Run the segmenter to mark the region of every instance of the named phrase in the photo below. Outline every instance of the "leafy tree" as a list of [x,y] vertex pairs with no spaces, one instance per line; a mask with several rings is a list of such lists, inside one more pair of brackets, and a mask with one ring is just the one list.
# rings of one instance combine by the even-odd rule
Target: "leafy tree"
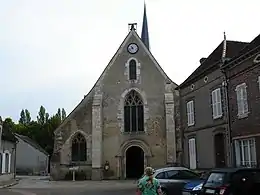
[[64,108],[62,108],[62,116],[61,120],[63,121],[66,117],[66,112]]
[[50,114],[46,113],[46,109],[42,106],[41,105],[39,112],[38,113],[37,120],[40,125],[44,125],[47,121],[49,117],[49,115]]
[[26,109],[25,110],[26,123],[27,125],[30,124],[31,120],[30,112]]
[[65,118],[66,117],[66,113],[64,109],[65,108],[59,109],[56,111],[58,112],[51,116],[47,113],[45,108],[42,106],[40,106],[36,122],[31,119],[30,113],[27,109],[23,109],[20,114],[20,117],[18,125],[14,123],[11,118],[7,118],[3,123],[4,128],[19,134],[27,136],[34,140],[37,143],[51,155],[52,155],[54,143],[54,132]]
[[3,123],[3,129],[10,131],[14,131],[15,129],[15,124],[12,120],[11,118],[6,118]]
[[24,109],[23,108],[20,114],[19,124],[21,124],[25,125],[26,123],[26,117]]

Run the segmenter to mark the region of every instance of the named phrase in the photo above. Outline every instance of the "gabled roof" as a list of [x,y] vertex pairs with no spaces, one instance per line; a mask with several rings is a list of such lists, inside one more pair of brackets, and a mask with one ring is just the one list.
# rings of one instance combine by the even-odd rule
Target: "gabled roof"
[[106,73],[114,63],[115,61],[118,57],[123,51],[126,47],[126,45],[131,37],[134,36],[137,40],[139,43],[139,47],[143,48],[155,65],[156,67],[161,73],[164,77],[166,81],[166,82],[170,82],[174,84],[177,88],[178,85],[171,80],[166,74],[162,68],[156,60],[150,51],[145,45],[135,30],[134,29],[130,31],[126,37],[108,64],[105,68],[100,76],[96,82],[93,87],[89,92],[88,94],[84,96],[84,98],[74,109],[65,119],[61,124],[54,132],[55,133],[61,129],[70,119],[75,112],[79,109],[81,105],[83,105],[88,102],[97,89],[97,87],[103,80],[106,74]]
[[256,37],[248,44],[237,54],[240,55],[241,55],[246,53],[252,50],[253,49],[254,49],[259,46],[260,46],[260,34]]
[[15,136],[19,138],[30,145],[37,150],[38,150],[48,156],[49,154],[38,144],[30,138],[26,136],[22,135],[16,133]]
[[[188,85],[195,80],[204,73],[212,68],[216,66],[218,66],[222,59],[223,47],[223,40],[218,46],[202,63],[179,87],[180,88],[184,87]],[[245,42],[232,41],[228,40],[227,39],[226,58],[231,58],[238,54],[239,51],[249,44]]]
[[238,55],[236,55],[225,64],[225,66],[223,66],[223,69],[229,68],[231,67],[241,60],[241,58],[245,57],[248,58],[244,55],[249,55],[249,56],[253,55],[254,52],[250,54],[247,54],[251,51],[260,46],[260,33],[258,36],[254,38],[251,42],[245,45],[245,47],[240,50],[237,54]]

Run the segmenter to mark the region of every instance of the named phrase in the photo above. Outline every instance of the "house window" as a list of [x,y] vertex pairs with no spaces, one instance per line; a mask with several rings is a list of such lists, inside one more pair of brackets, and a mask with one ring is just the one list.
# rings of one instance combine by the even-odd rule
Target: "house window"
[[131,61],[130,59],[129,66],[129,80],[136,80],[137,78],[137,65],[135,60],[133,58]]
[[212,98],[212,105],[213,115],[213,119],[216,119],[221,117],[223,113],[222,110],[222,105],[221,90],[222,89],[218,88],[214,90],[213,90],[211,94]]
[[247,139],[237,140],[235,141],[235,145],[236,163],[237,167],[254,167],[257,165],[256,156],[256,152],[255,139],[253,138],[251,139]]
[[189,146],[189,165],[190,169],[196,169],[197,167],[196,151],[196,143],[195,138],[190,138],[188,144],[189,144],[188,148]]
[[238,111],[238,117],[242,117],[247,116],[248,112],[248,108],[247,95],[247,87],[245,83],[238,85],[236,88],[237,101]]
[[193,100],[188,102],[187,103],[187,118],[188,126],[190,126],[194,125],[195,122],[194,117],[194,102]]
[[125,100],[124,107],[124,126],[125,132],[131,132],[144,131],[144,109],[143,102],[140,96],[135,90],[131,90],[127,95]]
[[10,169],[9,165],[10,167],[10,161],[9,163],[10,159],[9,157],[10,157],[8,153],[5,153],[5,173],[9,173],[10,172],[9,168]]
[[79,133],[77,133],[74,137],[72,141],[72,161],[76,162],[80,162],[85,161],[87,160],[86,155],[86,141],[83,135]]
[[254,62],[255,63],[259,63],[260,61],[260,54],[259,54],[255,57]]

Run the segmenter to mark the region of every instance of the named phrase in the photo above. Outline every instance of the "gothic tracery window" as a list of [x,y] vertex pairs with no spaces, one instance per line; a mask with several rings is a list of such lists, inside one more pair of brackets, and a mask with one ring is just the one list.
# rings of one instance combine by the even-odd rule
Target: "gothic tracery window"
[[124,128],[125,132],[131,132],[144,131],[144,109],[143,102],[139,94],[134,90],[132,90],[127,94],[124,105]]
[[86,156],[87,151],[86,146],[86,141],[83,135],[79,133],[77,133],[74,137],[72,141],[72,161],[76,162],[80,162],[88,160],[87,159],[87,154]]
[[136,80],[137,78],[137,73],[136,69],[137,71],[136,62],[133,58],[131,61],[130,59],[129,66],[129,80]]

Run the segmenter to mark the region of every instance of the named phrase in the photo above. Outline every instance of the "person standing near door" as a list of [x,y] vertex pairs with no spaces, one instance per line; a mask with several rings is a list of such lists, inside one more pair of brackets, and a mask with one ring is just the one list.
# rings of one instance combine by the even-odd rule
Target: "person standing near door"
[[153,177],[154,171],[152,167],[146,167],[145,170],[145,175],[139,180],[138,185],[137,191],[137,195],[161,195],[161,190],[159,181],[155,178]]

